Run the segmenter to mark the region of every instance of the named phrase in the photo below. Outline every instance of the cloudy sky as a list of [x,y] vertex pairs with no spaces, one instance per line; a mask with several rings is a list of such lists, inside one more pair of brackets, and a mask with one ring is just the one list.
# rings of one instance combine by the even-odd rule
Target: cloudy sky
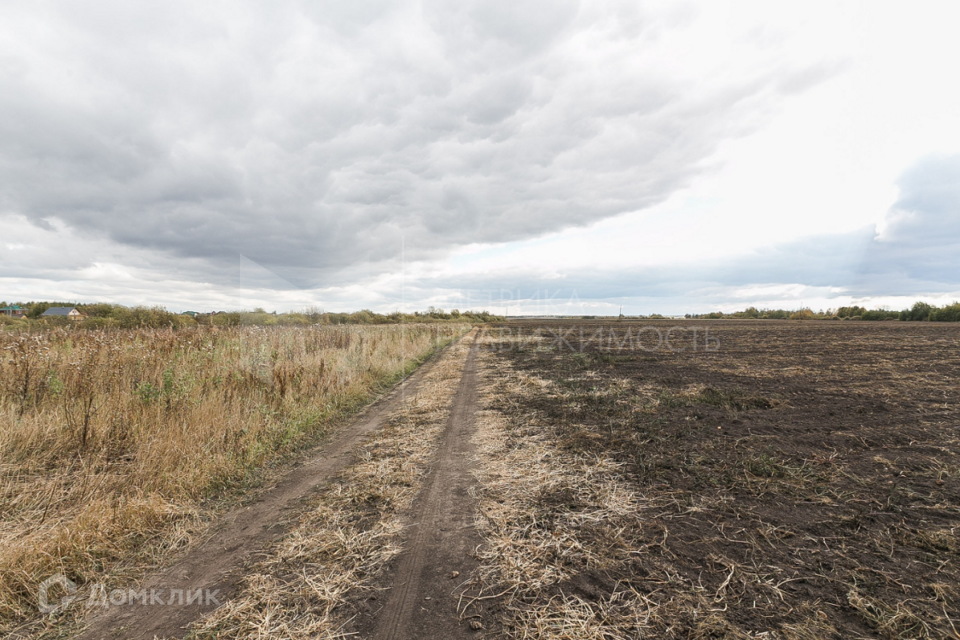
[[162,305],[181,309],[422,309],[428,305],[526,313],[674,313],[755,306],[828,308],[853,303],[901,307],[919,298],[940,304],[960,298],[960,38],[960,5],[953,2],[577,2],[570,0],[369,0],[242,2],[29,2],[0,3],[0,300],[52,299]]

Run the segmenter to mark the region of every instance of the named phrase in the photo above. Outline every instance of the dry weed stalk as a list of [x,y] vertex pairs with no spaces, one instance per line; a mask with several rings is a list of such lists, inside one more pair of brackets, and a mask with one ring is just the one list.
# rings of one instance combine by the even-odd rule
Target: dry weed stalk
[[[618,463],[607,458],[569,457],[558,450],[551,434],[525,421],[523,426],[501,413],[488,408],[479,414],[477,439],[480,483],[478,526],[486,544],[479,550],[481,566],[478,576],[480,594],[498,592],[505,596],[504,606],[510,615],[504,626],[517,638],[596,639],[642,638],[657,605],[629,588],[615,590],[611,597],[593,603],[565,591],[579,574],[622,561],[631,553],[616,543],[623,528],[642,526],[641,514],[645,502],[622,481]],[[482,351],[479,364],[485,383],[481,390],[482,402],[489,407],[489,399],[541,388],[544,382],[513,371],[502,362],[492,363],[492,356]],[[583,536],[583,531],[592,531],[595,536]],[[491,382],[495,365],[497,382]]]
[[468,325],[387,326],[202,328],[180,331],[147,329],[109,332],[52,330],[27,336],[0,332],[0,635],[35,617],[37,584],[54,573],[63,573],[79,584],[104,581],[119,571],[135,575],[141,570],[117,564],[137,557],[143,570],[159,561],[166,551],[183,545],[219,505],[210,500],[256,484],[265,466],[297,448],[308,444],[409,370],[436,346],[470,329]]

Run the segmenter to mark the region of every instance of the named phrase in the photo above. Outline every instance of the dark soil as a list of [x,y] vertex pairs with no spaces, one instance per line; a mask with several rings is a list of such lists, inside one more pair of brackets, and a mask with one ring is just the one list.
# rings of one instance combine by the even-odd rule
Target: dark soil
[[[711,610],[661,606],[660,637],[756,637],[766,631],[788,638],[914,637],[960,637],[960,555],[960,325],[890,322],[694,321],[661,322],[527,321],[490,328],[489,334],[531,337],[519,350],[513,341],[491,347],[517,369],[555,382],[545,390],[503,400],[502,411],[552,430],[563,450],[572,455],[603,453],[625,462],[624,475],[654,507],[644,512],[642,526],[624,530],[622,544],[638,551],[599,570],[584,566],[576,579],[556,590],[598,600],[626,583],[656,602],[690,602],[692,592],[719,603]],[[647,330],[645,344],[625,339],[645,326],[673,330],[671,345],[685,351],[656,350],[656,332]],[[543,510],[576,508],[569,496],[544,496]],[[703,341],[705,328],[719,343]]]

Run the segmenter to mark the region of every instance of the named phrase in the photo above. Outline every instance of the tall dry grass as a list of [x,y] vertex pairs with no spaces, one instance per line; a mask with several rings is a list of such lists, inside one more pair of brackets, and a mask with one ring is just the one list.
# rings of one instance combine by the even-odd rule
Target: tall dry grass
[[0,633],[36,616],[36,585],[50,574],[63,573],[80,584],[96,580],[134,552],[142,554],[145,548],[176,544],[176,524],[201,513],[206,500],[248,483],[257,470],[304,443],[312,441],[339,418],[355,410],[439,345],[469,329],[469,325],[395,325],[370,327],[200,328],[177,332],[148,329],[105,333],[59,330],[30,335],[0,334]]

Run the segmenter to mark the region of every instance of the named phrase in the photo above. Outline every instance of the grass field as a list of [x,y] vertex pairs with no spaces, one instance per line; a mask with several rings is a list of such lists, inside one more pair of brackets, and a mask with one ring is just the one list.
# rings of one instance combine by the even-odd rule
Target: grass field
[[57,572],[82,585],[113,575],[139,576],[148,568],[162,563],[166,553],[187,543],[221,507],[261,482],[284,456],[314,442],[441,345],[469,330],[468,324],[390,326],[197,328],[178,331],[146,329],[104,332],[55,329],[26,335],[0,333],[0,635],[37,617],[37,584]]
[[[638,343],[641,325],[529,321],[490,327],[484,339],[485,400],[479,435],[482,451],[480,526],[486,542],[480,581],[484,594],[498,595],[505,636],[521,638],[960,638],[960,329],[926,323],[830,323],[723,321],[650,322]],[[675,325],[669,346],[656,340]],[[701,340],[694,350],[693,327]]]

